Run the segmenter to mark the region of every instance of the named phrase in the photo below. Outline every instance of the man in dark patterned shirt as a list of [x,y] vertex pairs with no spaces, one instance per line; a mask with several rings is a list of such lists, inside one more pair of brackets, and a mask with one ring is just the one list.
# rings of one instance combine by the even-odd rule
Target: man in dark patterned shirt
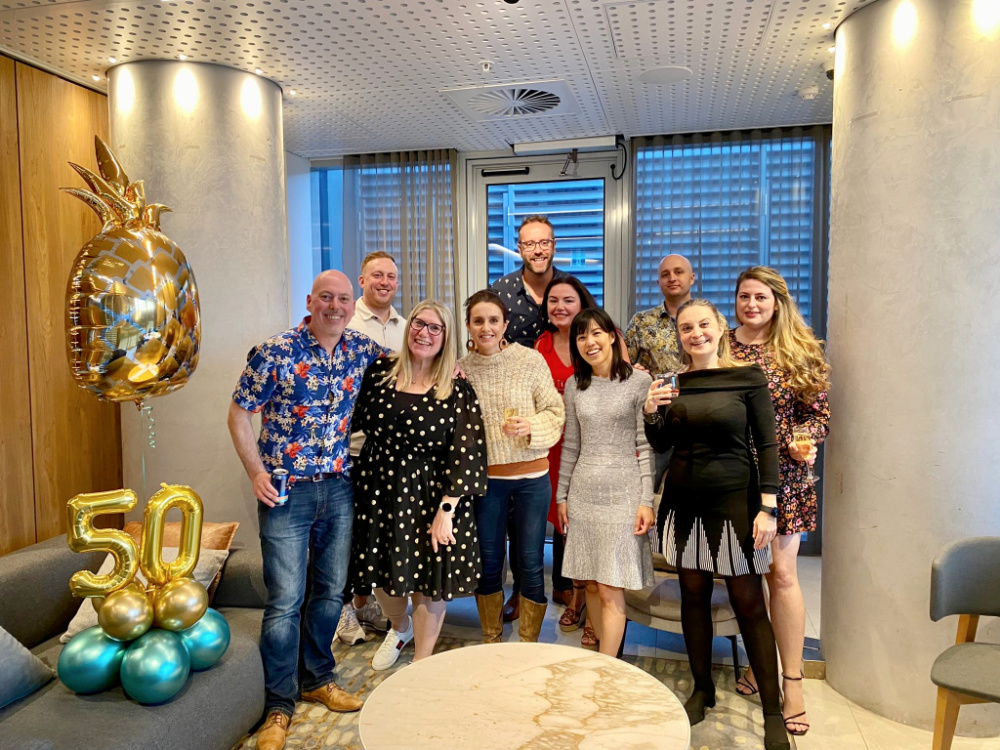
[[[265,711],[268,718],[258,737],[258,750],[280,750],[297,700],[319,703],[336,712],[359,710],[363,701],[341,690],[333,680],[334,660],[330,649],[341,610],[349,560],[353,510],[349,447],[351,416],[365,368],[387,351],[366,335],[346,328],[356,307],[350,280],[340,271],[325,271],[316,278],[306,301],[309,314],[296,328],[281,333],[254,349],[233,395],[228,422],[233,441],[257,497],[265,582],[267,594],[260,644],[265,674]],[[280,504],[269,473],[278,467],[287,471],[290,479],[287,502]],[[255,443],[251,416],[262,412],[261,433]],[[299,674],[300,644],[303,669]]]
[[548,217],[535,215],[523,219],[518,231],[518,249],[524,262],[521,268],[497,280],[492,285],[510,311],[510,321],[505,336],[508,341],[518,343],[531,348],[543,331],[544,304],[543,295],[548,284],[554,278],[569,275],[554,268],[553,263],[556,244],[553,227]]

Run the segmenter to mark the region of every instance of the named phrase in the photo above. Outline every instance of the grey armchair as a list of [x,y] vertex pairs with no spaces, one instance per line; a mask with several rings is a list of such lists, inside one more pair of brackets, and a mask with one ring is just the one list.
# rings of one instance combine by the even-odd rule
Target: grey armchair
[[956,644],[945,651],[935,660],[931,673],[932,682],[939,687],[933,741],[933,750],[950,750],[961,705],[988,702],[1000,702],[1000,644],[974,642],[980,616],[1000,616],[1000,537],[977,537],[952,543],[941,552],[932,566],[930,616],[934,622],[953,614],[959,615]]

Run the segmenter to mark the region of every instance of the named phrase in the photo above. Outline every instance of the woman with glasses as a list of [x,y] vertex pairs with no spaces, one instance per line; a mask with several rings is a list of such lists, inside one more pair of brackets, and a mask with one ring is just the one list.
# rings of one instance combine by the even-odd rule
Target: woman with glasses
[[[352,553],[356,591],[369,591],[374,585],[377,599],[393,625],[373,658],[374,670],[391,668],[403,647],[415,639],[414,661],[431,656],[442,625],[448,599],[473,594],[479,577],[480,563],[471,499],[486,492],[486,449],[484,428],[475,394],[468,382],[454,377],[456,353],[453,316],[446,306],[430,299],[417,304],[408,318],[403,351],[374,361],[363,377],[351,427],[365,431],[366,439],[354,470],[355,510]],[[407,616],[407,599],[412,598],[413,615]]]
[[466,301],[466,321],[470,336],[468,355],[459,360],[480,401],[485,426],[489,481],[486,495],[475,500],[475,514],[484,571],[476,595],[485,643],[500,642],[502,633],[503,571],[506,521],[511,513],[518,539],[515,551],[520,572],[520,601],[519,633],[521,641],[537,641],[547,604],[544,588],[543,550],[550,493],[548,451],[561,437],[564,415],[563,403],[542,354],[518,344],[508,344],[504,337],[509,321],[508,310],[495,290],[480,290]]

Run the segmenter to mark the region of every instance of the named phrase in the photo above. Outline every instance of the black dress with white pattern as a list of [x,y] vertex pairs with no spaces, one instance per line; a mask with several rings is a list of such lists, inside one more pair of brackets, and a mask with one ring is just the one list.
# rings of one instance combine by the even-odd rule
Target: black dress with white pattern
[[[388,358],[380,358],[366,370],[352,421],[352,430],[361,430],[367,435],[353,474],[355,497],[352,559],[356,590],[363,591],[376,587],[395,597],[418,592],[438,600],[473,594],[481,568],[471,497],[486,494],[487,464],[483,424],[475,391],[465,380],[456,378],[451,396],[443,400],[435,399],[433,389],[425,395],[397,392],[394,382],[382,383],[393,362]],[[452,521],[456,544],[432,550],[429,529],[444,495],[460,498]]]

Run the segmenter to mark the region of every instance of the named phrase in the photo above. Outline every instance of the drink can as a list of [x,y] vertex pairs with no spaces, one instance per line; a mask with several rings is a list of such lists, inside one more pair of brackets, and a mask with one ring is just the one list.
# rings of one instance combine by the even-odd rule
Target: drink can
[[289,471],[280,468],[271,471],[271,480],[272,484],[278,493],[278,498],[275,502],[275,505],[284,505],[288,499],[288,493]]

